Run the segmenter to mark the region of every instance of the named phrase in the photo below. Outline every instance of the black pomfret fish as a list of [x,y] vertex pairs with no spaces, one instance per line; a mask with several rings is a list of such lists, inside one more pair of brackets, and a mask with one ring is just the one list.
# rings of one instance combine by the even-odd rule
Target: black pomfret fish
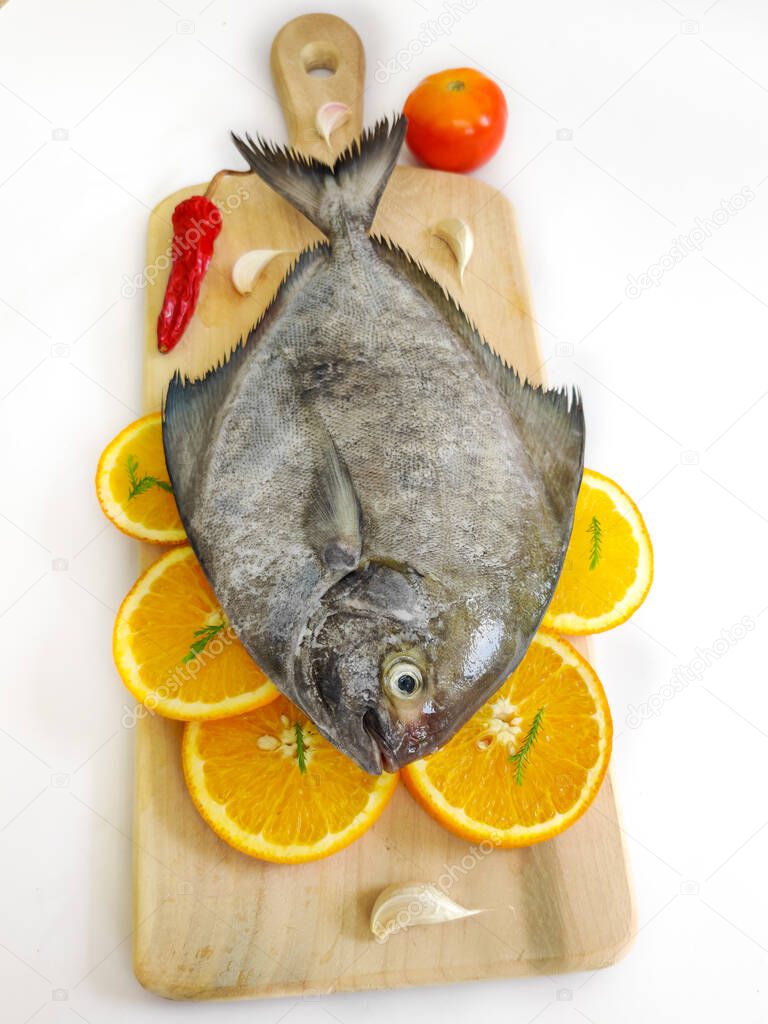
[[568,544],[583,467],[584,419],[578,394],[532,387],[497,357],[442,288],[405,252],[368,234],[375,212],[401,147],[406,123],[399,117],[391,124],[382,121],[330,167],[263,143],[235,140],[252,169],[323,232],[329,241],[303,253],[260,321],[225,363],[193,383],[175,376],[166,395],[163,432],[168,470],[190,542],[241,642],[278,688],[313,719],[321,733],[368,772],[391,771],[440,747],[489,698],[521,660],[552,597]]

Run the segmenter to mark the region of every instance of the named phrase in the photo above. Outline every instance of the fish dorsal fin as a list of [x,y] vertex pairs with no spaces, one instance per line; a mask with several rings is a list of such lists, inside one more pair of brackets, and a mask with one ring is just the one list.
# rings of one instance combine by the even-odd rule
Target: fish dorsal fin
[[306,283],[306,277],[329,251],[327,245],[321,244],[302,252],[279,286],[272,301],[252,329],[245,341],[241,340],[228,357],[206,373],[202,378],[193,381],[177,372],[170,381],[163,405],[163,440],[167,467],[179,508],[190,514],[193,507],[203,454],[206,450],[215,418],[235,376],[251,348],[273,324],[295,292]]
[[352,571],[359,565],[363,543],[361,506],[346,463],[319,415],[311,411],[306,411],[312,427],[311,435],[319,441],[320,451],[314,470],[314,476],[309,491],[305,517],[306,534],[328,569],[346,572]]
[[438,311],[480,361],[506,398],[512,419],[530,458],[544,484],[550,504],[557,518],[570,528],[583,469],[585,426],[581,397],[576,389],[547,389],[524,380],[494,352],[460,306],[419,262],[386,238],[373,237],[384,258],[411,282]]
[[347,220],[357,221],[363,231],[371,226],[382,194],[395,164],[405,136],[406,119],[398,114],[391,123],[385,119],[368,129],[339,156],[332,167],[289,148],[272,146],[260,137],[255,141],[247,134],[245,141],[233,133],[232,137],[239,151],[253,170],[272,188],[287,200],[324,233],[333,237],[333,216],[342,206]]

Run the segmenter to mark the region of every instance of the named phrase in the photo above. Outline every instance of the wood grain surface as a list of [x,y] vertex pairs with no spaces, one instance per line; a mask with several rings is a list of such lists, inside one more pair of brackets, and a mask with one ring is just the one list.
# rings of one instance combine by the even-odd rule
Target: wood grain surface
[[[561,837],[527,849],[486,853],[444,831],[419,808],[401,785],[387,810],[371,831],[345,851],[312,865],[282,866],[259,862],[228,848],[201,820],[186,793],[180,763],[181,724],[147,715],[137,721],[134,890],[134,965],[139,982],[157,994],[177,999],[242,998],[435,983],[593,968],[611,964],[629,944],[634,928],[632,897],[610,777],[587,815]],[[504,196],[476,179],[398,166],[385,193],[373,229],[410,251],[456,296],[493,346],[524,375],[539,381],[541,359],[514,213]],[[185,188],[161,202],[149,218],[147,259],[153,281],[146,289],[144,405],[147,412],[159,409],[166,384],[177,367],[196,377],[216,363],[247,332],[271,298],[293,257],[281,256],[268,267],[250,296],[242,298],[231,285],[232,263],[251,247],[298,250],[320,237],[308,222],[252,175],[223,178],[214,197],[225,215],[195,317],[175,351],[163,357],[156,350],[156,321],[167,281],[172,211],[178,201],[201,187]],[[274,41],[272,66],[292,142],[323,159],[325,143],[312,132],[317,101],[344,100],[354,109],[352,120],[333,142],[344,145],[362,117],[363,48],[351,27],[330,15],[310,15],[288,24]],[[436,882],[465,906],[490,908],[487,914],[435,927],[413,928],[379,944],[369,932],[368,919],[375,896],[388,884],[415,879]],[[429,233],[434,220],[453,215],[469,221],[476,236],[475,251],[460,287],[449,249]],[[335,71],[325,79],[306,73],[320,63]],[[158,556],[144,551],[144,562]]]

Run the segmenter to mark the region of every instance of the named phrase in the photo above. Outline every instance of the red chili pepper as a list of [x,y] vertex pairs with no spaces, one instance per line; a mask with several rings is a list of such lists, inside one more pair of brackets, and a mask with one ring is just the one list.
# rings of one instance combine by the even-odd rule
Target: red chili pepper
[[201,284],[213,254],[214,244],[222,225],[222,216],[217,206],[205,196],[194,195],[177,204],[172,216],[173,233],[172,254],[172,266],[157,327],[158,347],[161,352],[167,352],[174,348],[182,336],[195,310]]

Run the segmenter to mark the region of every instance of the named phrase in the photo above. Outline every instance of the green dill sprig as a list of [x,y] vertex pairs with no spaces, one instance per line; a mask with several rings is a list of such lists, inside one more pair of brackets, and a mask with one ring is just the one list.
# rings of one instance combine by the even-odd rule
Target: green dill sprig
[[306,761],[306,750],[304,736],[302,727],[300,723],[296,721],[294,728],[296,739],[297,753],[297,757],[299,769],[302,774],[306,773],[307,768]]
[[537,710],[531,725],[519,750],[509,756],[509,762],[516,765],[516,771],[515,775],[517,786],[522,785],[524,770],[527,766],[530,758],[530,754],[540,732],[543,715],[545,708],[544,705]]
[[590,534],[591,538],[590,551],[589,570],[593,570],[598,566],[602,551],[602,527],[597,516],[593,516],[586,532]]
[[156,478],[150,475],[145,475],[142,477],[137,477],[138,465],[138,461],[133,455],[129,454],[126,460],[126,468],[129,478],[129,490],[128,499],[129,501],[138,495],[144,493],[152,487],[156,486],[168,492],[172,492],[172,487],[170,483]]
[[197,638],[191,645],[187,654],[183,657],[182,662],[184,664],[188,663],[195,659],[206,647],[215,636],[225,628],[225,622],[206,626],[201,629],[195,630],[193,635]]

